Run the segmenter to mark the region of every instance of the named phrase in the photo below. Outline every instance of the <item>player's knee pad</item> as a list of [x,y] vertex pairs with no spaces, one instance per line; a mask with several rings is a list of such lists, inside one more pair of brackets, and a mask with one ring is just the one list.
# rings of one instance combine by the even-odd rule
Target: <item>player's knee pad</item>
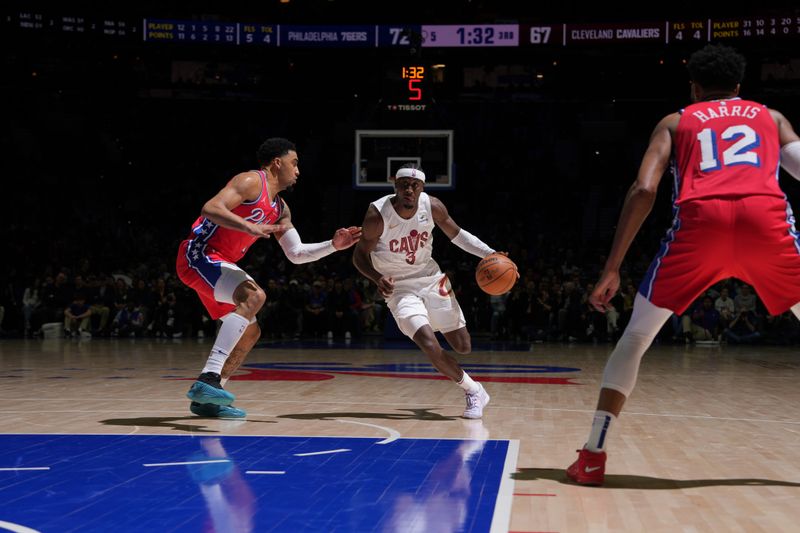
[[604,373],[602,387],[618,391],[627,397],[632,391],[635,385],[641,360],[645,352],[652,342],[655,336],[672,313],[671,311],[655,306],[640,294],[636,294],[634,310],[629,324],[612,353],[606,365]]
[[652,341],[653,337],[639,332],[626,331],[620,339],[606,365],[603,377],[602,387],[616,390],[627,397],[632,391],[635,385],[638,374],[638,370],[642,357]]

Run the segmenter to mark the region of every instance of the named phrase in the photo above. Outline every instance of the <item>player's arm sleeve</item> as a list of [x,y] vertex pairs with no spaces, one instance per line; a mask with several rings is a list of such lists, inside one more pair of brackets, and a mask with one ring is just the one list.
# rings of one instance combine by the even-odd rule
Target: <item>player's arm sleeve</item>
[[331,240],[315,243],[306,244],[301,241],[299,234],[295,228],[291,228],[285,232],[279,241],[279,243],[286,256],[292,263],[297,264],[312,262],[322,258],[336,251]]
[[450,241],[467,252],[472,254],[482,259],[488,255],[496,252],[478,238],[462,228],[461,228],[457,235]]
[[784,145],[781,149],[781,154],[780,165],[795,179],[800,181],[800,141],[794,141]]

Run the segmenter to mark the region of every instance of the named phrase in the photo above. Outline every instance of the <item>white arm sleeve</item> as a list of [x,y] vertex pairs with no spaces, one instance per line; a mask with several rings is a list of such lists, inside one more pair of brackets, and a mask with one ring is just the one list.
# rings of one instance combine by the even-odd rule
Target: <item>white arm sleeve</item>
[[795,142],[788,143],[781,148],[781,154],[780,165],[795,179],[800,181],[800,141],[793,141]]
[[299,234],[296,229],[292,228],[284,233],[279,242],[287,258],[294,264],[299,264],[316,261],[336,251],[330,239],[324,242],[307,244],[302,243]]
[[450,241],[467,252],[472,254],[480,258],[483,258],[496,251],[488,246],[478,238],[462,228],[456,236]]

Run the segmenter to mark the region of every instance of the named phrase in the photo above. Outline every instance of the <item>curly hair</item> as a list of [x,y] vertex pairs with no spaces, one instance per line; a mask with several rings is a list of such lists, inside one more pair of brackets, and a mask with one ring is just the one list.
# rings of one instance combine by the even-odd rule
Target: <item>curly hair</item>
[[746,66],[746,59],[732,48],[721,44],[710,44],[692,54],[687,65],[691,80],[705,89],[733,90],[743,79]]
[[277,157],[281,157],[285,155],[290,151],[296,151],[295,144],[284,138],[269,138],[261,144],[257,152],[257,158],[258,164],[262,167],[269,165],[272,160]]

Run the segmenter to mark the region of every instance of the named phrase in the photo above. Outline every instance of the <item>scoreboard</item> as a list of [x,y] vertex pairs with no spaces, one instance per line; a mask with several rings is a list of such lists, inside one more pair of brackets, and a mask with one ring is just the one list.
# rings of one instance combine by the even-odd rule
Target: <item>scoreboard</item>
[[31,12],[18,12],[5,16],[5,25],[19,33],[39,33],[101,35],[159,43],[215,44],[229,46],[254,46],[300,48],[376,48],[575,47],[588,45],[660,43],[664,44],[739,41],[767,41],[781,39],[800,40],[800,15],[793,14],[717,19],[686,18],[678,20],[584,24],[559,23],[411,25],[290,25],[248,21],[238,22],[152,18],[135,19],[69,14],[56,15]]
[[139,31],[141,20],[115,17],[91,16],[85,16],[80,14],[68,13],[57,15],[46,15],[42,13],[30,12],[19,12],[12,15],[5,15],[5,21],[6,25],[21,31],[38,33],[45,32],[54,34],[101,35],[109,37],[120,37],[125,38],[134,37]]
[[693,19],[647,23],[571,24],[545,25],[533,25],[523,27],[524,44],[533,46],[550,45],[570,46],[583,44],[636,43],[715,42],[734,40],[765,40],[779,38],[800,38],[800,15],[744,18],[708,19]]

